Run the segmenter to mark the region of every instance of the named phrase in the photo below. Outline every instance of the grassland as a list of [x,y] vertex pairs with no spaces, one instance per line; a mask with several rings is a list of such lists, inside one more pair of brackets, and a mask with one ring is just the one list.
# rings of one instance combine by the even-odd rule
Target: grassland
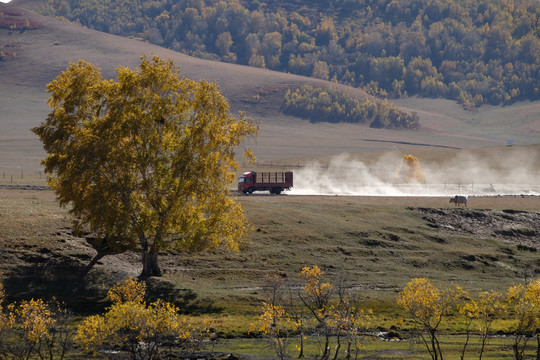
[[[540,269],[537,252],[540,220],[540,198],[535,196],[476,197],[470,200],[468,208],[453,208],[444,197],[272,196],[262,195],[238,197],[253,227],[240,252],[210,251],[195,255],[179,252],[167,252],[160,258],[165,275],[150,282],[153,296],[176,302],[191,318],[211,320],[222,339],[211,348],[216,352],[272,356],[261,340],[251,338],[249,331],[256,319],[266,292],[264,275],[279,274],[285,281],[287,291],[294,295],[303,283],[298,274],[303,267],[317,265],[324,271],[326,280],[336,284],[341,279],[349,290],[377,315],[372,330],[405,329],[412,325],[399,323],[402,312],[396,305],[397,294],[413,277],[428,277],[441,287],[455,283],[474,293],[484,290],[505,290],[511,285],[538,276]],[[0,189],[0,239],[2,246],[0,261],[5,286],[10,299],[59,297],[80,315],[102,311],[104,306],[104,290],[111,284],[128,276],[137,276],[140,270],[138,253],[128,253],[103,259],[83,282],[77,275],[95,253],[85,241],[72,235],[69,216],[66,209],[58,207],[51,190]],[[408,342],[386,342],[367,336],[364,356],[382,358],[423,358],[423,349]],[[458,356],[462,342],[450,337],[445,340],[448,352]],[[489,352],[496,354],[512,340],[504,338],[490,342]],[[443,325],[446,334],[462,333],[461,325],[450,322]],[[530,229],[528,233],[498,231],[510,227],[516,229]],[[508,331],[508,324],[500,324],[499,330]]]

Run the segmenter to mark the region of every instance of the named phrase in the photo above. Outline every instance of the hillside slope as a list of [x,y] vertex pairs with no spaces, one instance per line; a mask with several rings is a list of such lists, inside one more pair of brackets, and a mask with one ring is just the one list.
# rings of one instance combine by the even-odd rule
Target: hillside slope
[[[255,68],[197,59],[134,39],[127,39],[94,31],[80,26],[37,15],[29,9],[39,4],[30,0],[15,0],[8,4],[0,4],[0,11],[14,13],[36,25],[36,29],[19,32],[4,28],[0,29],[0,48],[12,53],[13,57],[0,63],[0,122],[2,129],[0,136],[0,167],[8,171],[39,171],[39,161],[44,155],[38,140],[29,130],[45,119],[48,114],[46,85],[72,62],[83,59],[99,66],[106,78],[114,77],[116,66],[137,67],[142,55],[150,56],[154,54],[164,58],[170,58],[182,68],[183,75],[198,80],[203,78],[218,83],[223,92],[230,100],[234,111],[245,111],[263,124],[258,139],[247,141],[260,161],[337,155],[344,152],[353,153],[407,148],[412,150],[429,146],[463,148],[504,145],[507,139],[514,139],[516,143],[529,144],[536,143],[539,119],[535,114],[540,105],[533,103],[523,110],[522,127],[512,128],[502,120],[492,127],[490,121],[499,119],[500,108],[487,108],[478,113],[464,112],[456,103],[439,100],[409,99],[400,102],[404,108],[419,112],[422,129],[413,131],[371,129],[363,125],[349,124],[313,124],[308,121],[283,115],[279,111],[286,88],[308,84],[319,86],[338,86],[333,83]],[[482,111],[491,111],[480,129],[470,118],[482,116]],[[361,98],[367,95],[361,90],[343,86],[347,91]],[[519,111],[511,111],[514,117],[521,116]]]

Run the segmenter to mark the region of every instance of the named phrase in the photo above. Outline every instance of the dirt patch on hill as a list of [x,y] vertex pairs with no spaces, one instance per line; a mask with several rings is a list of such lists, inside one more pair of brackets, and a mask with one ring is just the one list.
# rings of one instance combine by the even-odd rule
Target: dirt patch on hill
[[443,232],[452,233],[473,234],[481,238],[496,238],[513,245],[517,245],[519,249],[535,252],[540,248],[540,213],[510,209],[496,210],[460,208],[448,209],[427,208],[421,207],[412,209],[424,214],[423,218],[429,227],[439,229]]

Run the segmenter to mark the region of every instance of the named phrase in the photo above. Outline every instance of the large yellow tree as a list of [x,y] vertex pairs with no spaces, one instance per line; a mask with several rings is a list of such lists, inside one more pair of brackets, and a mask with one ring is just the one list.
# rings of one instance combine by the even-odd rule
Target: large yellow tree
[[[196,82],[180,76],[180,70],[170,61],[153,56],[151,60],[143,56],[140,66],[135,70],[123,67],[118,67],[116,80],[104,80],[98,67],[82,60],[72,64],[46,87],[51,95],[48,103],[52,110],[45,122],[32,130],[42,141],[47,154],[43,163],[49,176],[49,184],[56,194],[61,205],[69,205],[75,220],[75,228],[94,233],[93,245],[98,251],[98,256],[138,248],[142,255],[142,277],[159,276],[158,254],[165,248],[171,247],[195,251],[220,246],[236,250],[248,227],[240,205],[230,196],[228,185],[233,182],[238,165],[235,152],[246,137],[257,133],[257,126],[242,114],[236,117],[230,113],[229,105],[216,84],[204,81]],[[247,149],[244,155],[251,155]]]

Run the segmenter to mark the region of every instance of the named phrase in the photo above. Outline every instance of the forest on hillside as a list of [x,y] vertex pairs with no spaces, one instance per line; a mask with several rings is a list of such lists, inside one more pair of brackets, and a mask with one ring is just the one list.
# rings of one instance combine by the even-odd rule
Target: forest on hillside
[[357,98],[342,92],[332,87],[324,89],[320,88],[315,88],[308,85],[305,85],[293,91],[289,89],[285,95],[285,99],[281,108],[282,112],[292,115],[309,119],[313,122],[335,122],[364,123],[369,122],[370,127],[375,128],[399,128],[410,129],[419,128],[420,124],[416,113],[410,113],[402,111],[386,100],[382,101],[377,101],[367,98],[361,102]]
[[520,100],[540,100],[540,2],[536,0],[278,0],[271,1],[257,0],[50,0],[41,13],[67,19],[97,30],[137,38],[197,57],[253,66],[319,78],[366,89],[373,95],[392,98],[408,95],[453,99],[468,107],[490,104],[507,104]]

